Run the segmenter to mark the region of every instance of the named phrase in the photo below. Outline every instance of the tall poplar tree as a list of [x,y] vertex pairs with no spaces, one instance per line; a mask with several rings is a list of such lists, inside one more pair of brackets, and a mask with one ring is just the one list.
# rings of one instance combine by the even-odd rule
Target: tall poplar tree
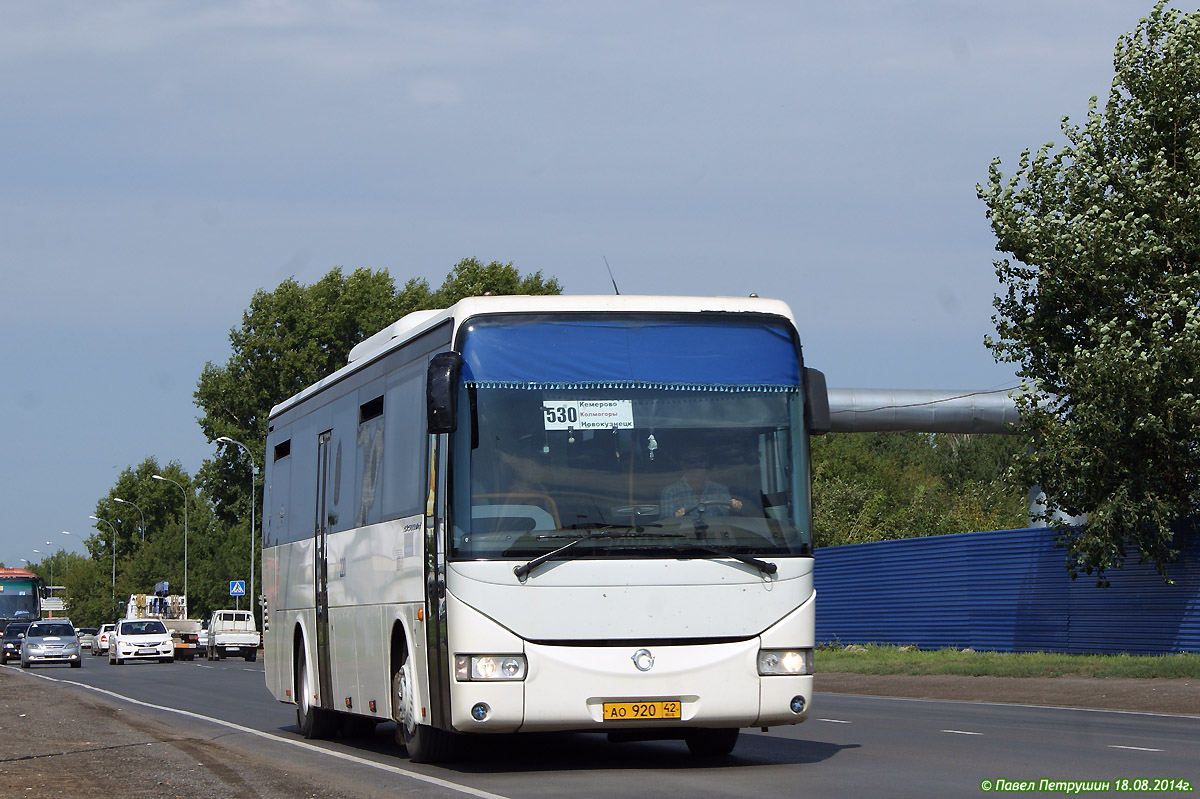
[[1010,256],[994,263],[1003,290],[994,300],[997,336],[987,342],[997,360],[1018,364],[1018,374],[1039,390],[1019,398],[1023,429],[1035,444],[1021,464],[1025,478],[1045,489],[1049,512],[1088,517],[1077,527],[1055,520],[1071,574],[1103,574],[1132,554],[1156,564],[1161,574],[1177,553],[1178,535],[1200,506],[1200,220],[1200,12],[1181,13],[1160,2],[1115,46],[1113,87],[1103,108],[1093,96],[1082,128],[1063,118],[1064,146],[1045,145],[1033,156],[1026,150],[1013,174],[1003,175],[999,159],[993,160],[986,185],[978,187],[1001,252]]

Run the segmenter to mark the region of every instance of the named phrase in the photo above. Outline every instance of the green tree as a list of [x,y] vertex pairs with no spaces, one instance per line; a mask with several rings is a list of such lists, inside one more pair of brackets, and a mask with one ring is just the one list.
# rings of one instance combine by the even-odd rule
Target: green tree
[[1177,555],[1173,532],[1179,521],[1196,515],[1200,496],[1200,402],[1195,381],[1200,373],[1200,12],[1180,13],[1160,2],[1115,47],[1113,83],[1103,110],[1093,96],[1083,127],[1061,123],[1067,143],[1056,151],[1047,143],[1032,159],[1026,150],[1012,176],[1002,175],[999,159],[993,160],[986,186],[977,187],[997,239],[997,250],[1012,256],[994,264],[1004,291],[995,298],[997,338],[987,340],[997,360],[1019,365],[1018,373],[1041,391],[1020,397],[1021,429],[1036,445],[1022,461],[1022,475],[1045,490],[1050,513],[1088,514],[1085,526],[1068,526],[1054,519],[1072,576],[1095,571],[1103,584],[1105,571],[1123,563],[1127,546],[1165,575],[1165,565]]
[[1026,520],[1026,491],[1006,474],[1022,444],[1013,436],[982,435],[978,436],[908,433],[831,434],[812,441],[814,524],[818,546],[1021,527]]
[[117,614],[117,605],[113,598],[109,565],[93,559],[80,558],[72,560],[70,573],[63,582],[66,589],[65,600],[68,616],[77,627],[97,627],[101,624],[114,622]]
[[555,278],[544,279],[540,271],[525,276],[521,275],[511,262],[504,264],[494,261],[485,265],[475,258],[467,258],[455,265],[439,289],[433,293],[426,307],[431,308],[448,307],[462,298],[487,294],[498,295],[534,295],[561,294],[561,287]]

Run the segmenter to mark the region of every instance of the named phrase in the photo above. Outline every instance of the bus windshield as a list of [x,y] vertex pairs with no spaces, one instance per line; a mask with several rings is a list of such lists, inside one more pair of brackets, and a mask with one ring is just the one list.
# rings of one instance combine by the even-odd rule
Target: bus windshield
[[[542,332],[553,338],[554,350],[502,379],[486,379],[500,367],[477,353],[471,335],[501,347],[512,328],[473,328],[464,348],[465,377],[459,408],[460,424],[454,438],[452,559],[532,559],[572,543],[570,558],[649,558],[712,557],[714,551],[735,556],[811,555],[806,442],[795,345],[776,328],[759,323],[733,324],[727,319],[710,325],[627,322],[559,322]],[[617,368],[601,362],[622,346],[627,365]],[[564,346],[571,357],[559,361]],[[627,367],[633,374],[612,374]]]
[[39,597],[35,580],[18,578],[7,578],[0,581],[0,619],[5,620],[31,621],[40,618]]

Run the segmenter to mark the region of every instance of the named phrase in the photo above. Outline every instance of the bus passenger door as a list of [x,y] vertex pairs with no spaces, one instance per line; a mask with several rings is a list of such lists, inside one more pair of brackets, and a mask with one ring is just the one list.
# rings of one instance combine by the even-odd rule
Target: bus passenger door
[[331,430],[320,434],[318,441],[318,453],[314,555],[315,601],[315,644],[318,684],[322,708],[333,709],[329,627],[328,588],[328,559],[327,555],[328,517],[326,504],[329,473]]

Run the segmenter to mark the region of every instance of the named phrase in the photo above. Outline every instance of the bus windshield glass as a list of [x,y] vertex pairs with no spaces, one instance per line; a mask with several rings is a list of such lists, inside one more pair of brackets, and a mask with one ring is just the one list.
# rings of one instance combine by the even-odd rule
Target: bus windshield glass
[[776,318],[656,317],[625,319],[586,317],[479,320],[463,336],[464,375],[452,467],[453,514],[452,559],[532,559],[572,543],[570,558],[648,558],[713,557],[713,551],[748,556],[805,556],[811,554],[806,438],[799,360],[788,322]]
[[5,578],[0,580],[0,620],[31,621],[40,618],[39,598],[36,581],[28,578]]

